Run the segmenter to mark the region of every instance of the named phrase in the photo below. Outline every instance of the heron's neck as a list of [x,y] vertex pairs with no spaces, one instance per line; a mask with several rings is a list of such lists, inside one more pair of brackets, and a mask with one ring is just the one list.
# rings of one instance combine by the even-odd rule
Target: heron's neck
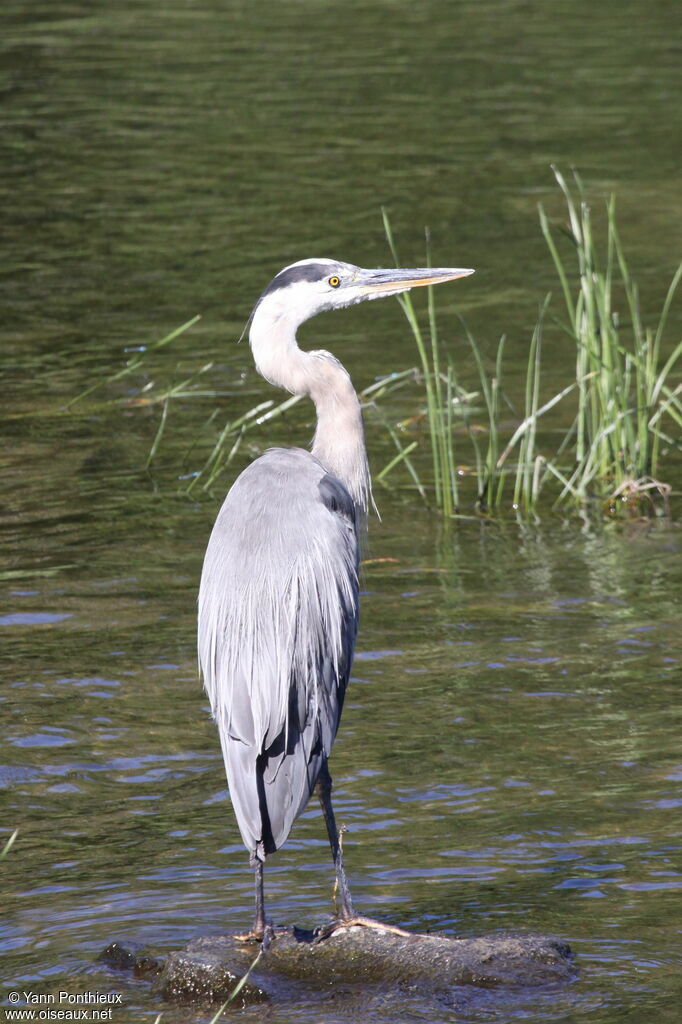
[[260,315],[257,308],[250,332],[250,341],[257,370],[270,382],[296,395],[308,395],[316,406],[317,424],[311,452],[346,487],[362,515],[366,514],[371,496],[371,484],[364,440],[364,430],[360,404],[348,373],[339,361],[329,353],[323,351],[305,352],[298,348],[295,325],[284,316],[276,317]]

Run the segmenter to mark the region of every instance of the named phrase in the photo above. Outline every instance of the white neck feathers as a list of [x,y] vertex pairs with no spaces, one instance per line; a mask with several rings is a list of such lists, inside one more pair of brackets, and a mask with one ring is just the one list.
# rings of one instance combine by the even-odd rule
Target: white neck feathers
[[317,424],[311,453],[347,488],[361,516],[366,514],[371,496],[371,485],[364,441],[364,431],[360,404],[348,373],[339,361],[327,351],[305,352],[299,349],[296,337],[297,321],[289,316],[274,295],[263,300],[256,309],[250,331],[250,342],[257,369],[268,381],[296,395],[308,395],[316,406]]

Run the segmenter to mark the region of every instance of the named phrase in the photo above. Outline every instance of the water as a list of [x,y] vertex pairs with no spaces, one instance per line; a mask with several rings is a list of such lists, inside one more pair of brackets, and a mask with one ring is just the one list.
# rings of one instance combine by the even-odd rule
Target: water
[[[178,343],[155,354],[149,374],[166,382],[215,359],[210,384],[225,391],[219,419],[271,395],[251,369],[248,348],[233,346],[258,291],[281,265],[307,255],[333,255],[369,266],[388,263],[378,207],[388,206],[404,264],[423,262],[423,225],[430,225],[433,262],[475,266],[478,274],[438,294],[444,333],[468,370],[453,315],[458,309],[490,351],[504,330],[514,359],[509,387],[518,385],[538,299],[555,283],[536,221],[536,201],[561,211],[548,164],[578,165],[596,195],[618,191],[621,229],[648,308],[659,306],[680,252],[679,44],[676,4],[402,3],[180,4],[9,3],[3,12],[3,339],[3,507],[0,626],[3,727],[3,827],[21,832],[2,868],[6,881],[3,982],[16,988],[123,991],[124,1007],[113,1020],[209,1020],[210,1012],[165,1009],[143,983],[111,975],[94,960],[113,938],[141,941],[161,955],[197,936],[249,925],[252,882],[229,808],[217,738],[195,673],[195,596],[203,549],[221,494],[178,497],[175,484],[197,432],[210,445],[212,398],[175,407],[156,472],[141,470],[158,423],[158,410],[85,403],[66,413],[63,404],[97,378],[121,368],[127,348],[153,341],[199,312],[203,320]],[[364,911],[400,925],[463,935],[515,928],[553,931],[572,942],[582,974],[559,993],[466,993],[448,1010],[399,993],[366,992],[361,1013],[372,1020],[676,1021],[679,952],[680,800],[679,700],[682,574],[678,523],[586,525],[545,517],[541,526],[460,521],[447,531],[406,491],[378,491],[383,523],[372,522],[358,658],[332,766],[355,900]],[[386,301],[313,321],[303,339],[335,350],[360,386],[416,360],[397,305]],[[275,920],[314,925],[329,912],[332,879],[319,816],[311,807],[266,872],[267,897]],[[254,446],[306,442],[311,412],[301,407],[252,438]],[[379,421],[368,417],[371,462],[381,467],[392,450]],[[277,1021],[320,1020],[320,1007],[300,1004],[266,1012]],[[324,1020],[352,1019],[352,1011],[333,1001],[324,1006]],[[551,370],[559,379],[572,357],[557,344]],[[415,413],[407,394],[391,407],[397,418]],[[124,395],[125,380],[102,397]]]

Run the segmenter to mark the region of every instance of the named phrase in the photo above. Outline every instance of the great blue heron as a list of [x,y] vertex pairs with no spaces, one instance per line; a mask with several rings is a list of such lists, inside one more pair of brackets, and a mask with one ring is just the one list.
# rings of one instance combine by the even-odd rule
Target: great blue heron
[[286,841],[292,825],[316,788],[325,817],[341,901],[341,920],[351,920],[354,913],[331,803],[331,779],[327,764],[337,730],[350,671],[358,622],[359,535],[365,523],[371,491],[360,404],[347,371],[329,351],[300,351],[295,335],[299,325],[317,313],[472,274],[468,269],[368,270],[330,259],[305,259],[280,271],[262,294],[251,317],[250,342],[257,370],[271,383],[297,395],[308,395],[316,405],[317,424],[311,453],[299,448],[269,450],[245,469],[232,486],[219,513],[205,554],[199,598],[198,649],[205,684],[219,732],[231,796],[241,834],[256,875],[256,914],[252,937],[262,939],[266,929],[263,892],[263,862]]

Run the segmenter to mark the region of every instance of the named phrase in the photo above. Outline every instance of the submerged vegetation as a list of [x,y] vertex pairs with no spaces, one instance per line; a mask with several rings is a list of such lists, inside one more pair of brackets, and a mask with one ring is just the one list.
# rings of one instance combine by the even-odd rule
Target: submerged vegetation
[[[397,453],[373,476],[378,483],[391,487],[409,475],[412,487],[446,518],[474,508],[486,515],[508,509],[536,513],[541,499],[556,506],[587,508],[612,515],[621,509],[638,514],[667,513],[672,486],[662,468],[665,455],[682,451],[682,381],[673,386],[673,373],[682,356],[682,341],[662,360],[664,328],[682,273],[682,264],[672,279],[657,324],[652,329],[643,322],[638,289],[628,267],[616,224],[614,197],[606,203],[606,237],[600,251],[593,234],[591,210],[578,175],[570,187],[556,168],[554,172],[567,206],[568,223],[561,231],[571,248],[565,255],[545,210],[540,206],[540,225],[558,276],[564,308],[556,313],[551,294],[543,299],[529,344],[522,411],[515,413],[505,393],[505,337],[500,339],[492,364],[463,321],[458,324],[473,356],[474,380],[464,383],[439,337],[433,291],[429,287],[427,327],[421,326],[409,292],[398,297],[417,348],[420,367],[389,374],[360,391],[361,402],[384,426]],[[185,458],[186,470],[180,477],[185,492],[209,491],[244,451],[248,433],[290,410],[301,399],[291,396],[279,402],[270,399],[225,422],[216,437],[215,425],[221,408],[213,408]],[[210,362],[172,386],[158,389],[151,379],[125,400],[127,405],[157,406],[162,410],[147,460],[147,468],[156,460],[167,426],[171,404],[177,400],[218,398],[225,394],[205,387],[201,381],[214,365]],[[543,382],[543,335],[549,329],[571,339],[575,350],[575,375],[558,392],[547,394]],[[136,352],[122,370],[99,382],[72,400],[71,406],[99,387],[145,370],[149,354],[171,342],[199,320],[197,316],[145,350]],[[392,423],[383,401],[400,388],[411,394],[420,389],[422,412],[400,423]],[[398,260],[390,222],[384,212],[384,229],[393,257]],[[567,427],[547,426],[547,414],[556,408]],[[426,433],[430,459],[417,457]],[[200,459],[201,436],[212,437]],[[509,428],[512,413],[517,423]]]

